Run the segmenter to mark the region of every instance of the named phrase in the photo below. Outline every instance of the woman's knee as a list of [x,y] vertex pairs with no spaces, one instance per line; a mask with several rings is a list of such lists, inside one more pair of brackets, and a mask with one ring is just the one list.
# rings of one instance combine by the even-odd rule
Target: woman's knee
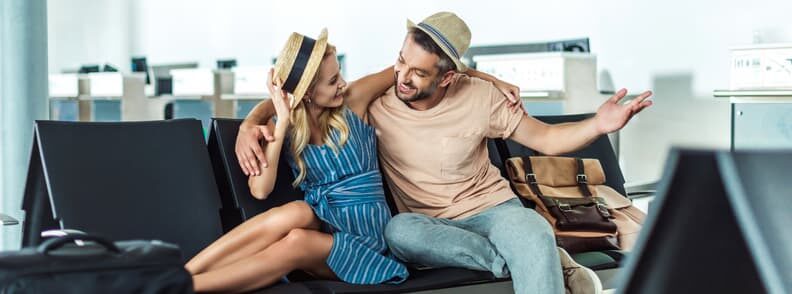
[[293,265],[299,268],[308,267],[323,263],[327,257],[332,247],[332,238],[328,235],[309,229],[303,229],[297,228],[289,231],[287,235],[278,242],[279,250],[283,250],[283,257],[290,261]]
[[293,201],[289,203],[283,205],[277,208],[282,209],[282,213],[292,216],[294,220],[299,220],[307,223],[316,218],[315,217],[313,210],[305,201],[297,200],[299,201]]
[[300,228],[294,228],[289,231],[284,238],[281,239],[281,242],[283,242],[285,247],[292,248],[298,248],[305,244],[309,241],[309,230],[304,229]]
[[256,222],[255,224],[258,229],[266,231],[279,228],[287,233],[289,229],[296,228],[309,228],[315,226],[316,221],[312,210],[308,204],[303,201],[295,201],[273,208],[266,212],[255,217]]

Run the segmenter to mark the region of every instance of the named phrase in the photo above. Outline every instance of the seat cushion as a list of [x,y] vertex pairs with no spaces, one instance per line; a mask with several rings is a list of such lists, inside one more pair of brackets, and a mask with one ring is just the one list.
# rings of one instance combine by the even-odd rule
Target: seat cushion
[[394,285],[387,284],[377,285],[357,285],[336,281],[308,281],[295,283],[281,284],[268,288],[259,290],[253,293],[399,293],[432,290],[476,284],[504,281],[510,280],[508,278],[502,279],[498,279],[488,272],[476,271],[457,268],[442,268],[438,269],[413,270],[409,279],[402,284]]
[[[252,293],[265,293],[269,294],[286,293],[400,293],[450,288],[476,284],[491,283],[511,280],[507,278],[496,278],[489,272],[476,271],[457,268],[442,268],[438,269],[411,270],[411,277],[403,283],[398,285],[357,285],[336,281],[318,280],[281,284],[258,290]],[[611,250],[607,251],[584,252],[571,255],[576,262],[593,270],[600,270],[617,268],[624,255],[622,251]]]
[[619,267],[620,263],[624,256],[625,251],[609,250],[604,251],[597,251],[577,253],[570,256],[578,263],[593,270],[599,270],[617,268]]

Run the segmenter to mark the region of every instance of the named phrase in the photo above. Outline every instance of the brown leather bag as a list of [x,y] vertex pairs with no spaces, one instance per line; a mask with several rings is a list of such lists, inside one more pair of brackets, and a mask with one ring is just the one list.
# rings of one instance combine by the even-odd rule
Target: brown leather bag
[[536,203],[536,209],[554,228],[558,245],[570,252],[577,252],[614,249],[629,250],[633,245],[645,217],[644,213],[634,207],[628,199],[606,185],[604,172],[598,160],[547,156],[512,157],[507,162],[507,170],[511,183],[519,195]]

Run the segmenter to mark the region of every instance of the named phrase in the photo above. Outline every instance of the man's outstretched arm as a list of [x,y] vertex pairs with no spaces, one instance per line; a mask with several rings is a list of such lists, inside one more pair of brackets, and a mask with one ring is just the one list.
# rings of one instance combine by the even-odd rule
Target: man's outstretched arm
[[598,110],[594,117],[578,122],[549,125],[527,115],[523,116],[516,129],[509,138],[527,147],[548,155],[558,155],[576,151],[586,146],[602,135],[617,131],[624,127],[634,115],[651,105],[652,101],[647,99],[653,94],[648,90],[626,104],[619,104],[628,92],[623,88],[604,103]]

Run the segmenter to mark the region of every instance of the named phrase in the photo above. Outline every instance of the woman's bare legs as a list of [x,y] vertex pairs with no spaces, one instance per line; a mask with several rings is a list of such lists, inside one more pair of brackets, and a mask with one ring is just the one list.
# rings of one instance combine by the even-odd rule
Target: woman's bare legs
[[237,261],[223,267],[193,276],[195,290],[199,292],[242,292],[254,290],[272,284],[294,269],[301,269],[321,278],[338,279],[327,265],[326,260],[332,247],[333,239],[331,235],[308,229],[292,229],[285,237],[252,256]]
[[241,224],[204,249],[187,263],[185,267],[193,275],[216,269],[257,254],[269,246],[285,237],[293,229],[307,229],[318,230],[320,222],[308,204],[303,201],[295,201],[269,210],[250,219]]

